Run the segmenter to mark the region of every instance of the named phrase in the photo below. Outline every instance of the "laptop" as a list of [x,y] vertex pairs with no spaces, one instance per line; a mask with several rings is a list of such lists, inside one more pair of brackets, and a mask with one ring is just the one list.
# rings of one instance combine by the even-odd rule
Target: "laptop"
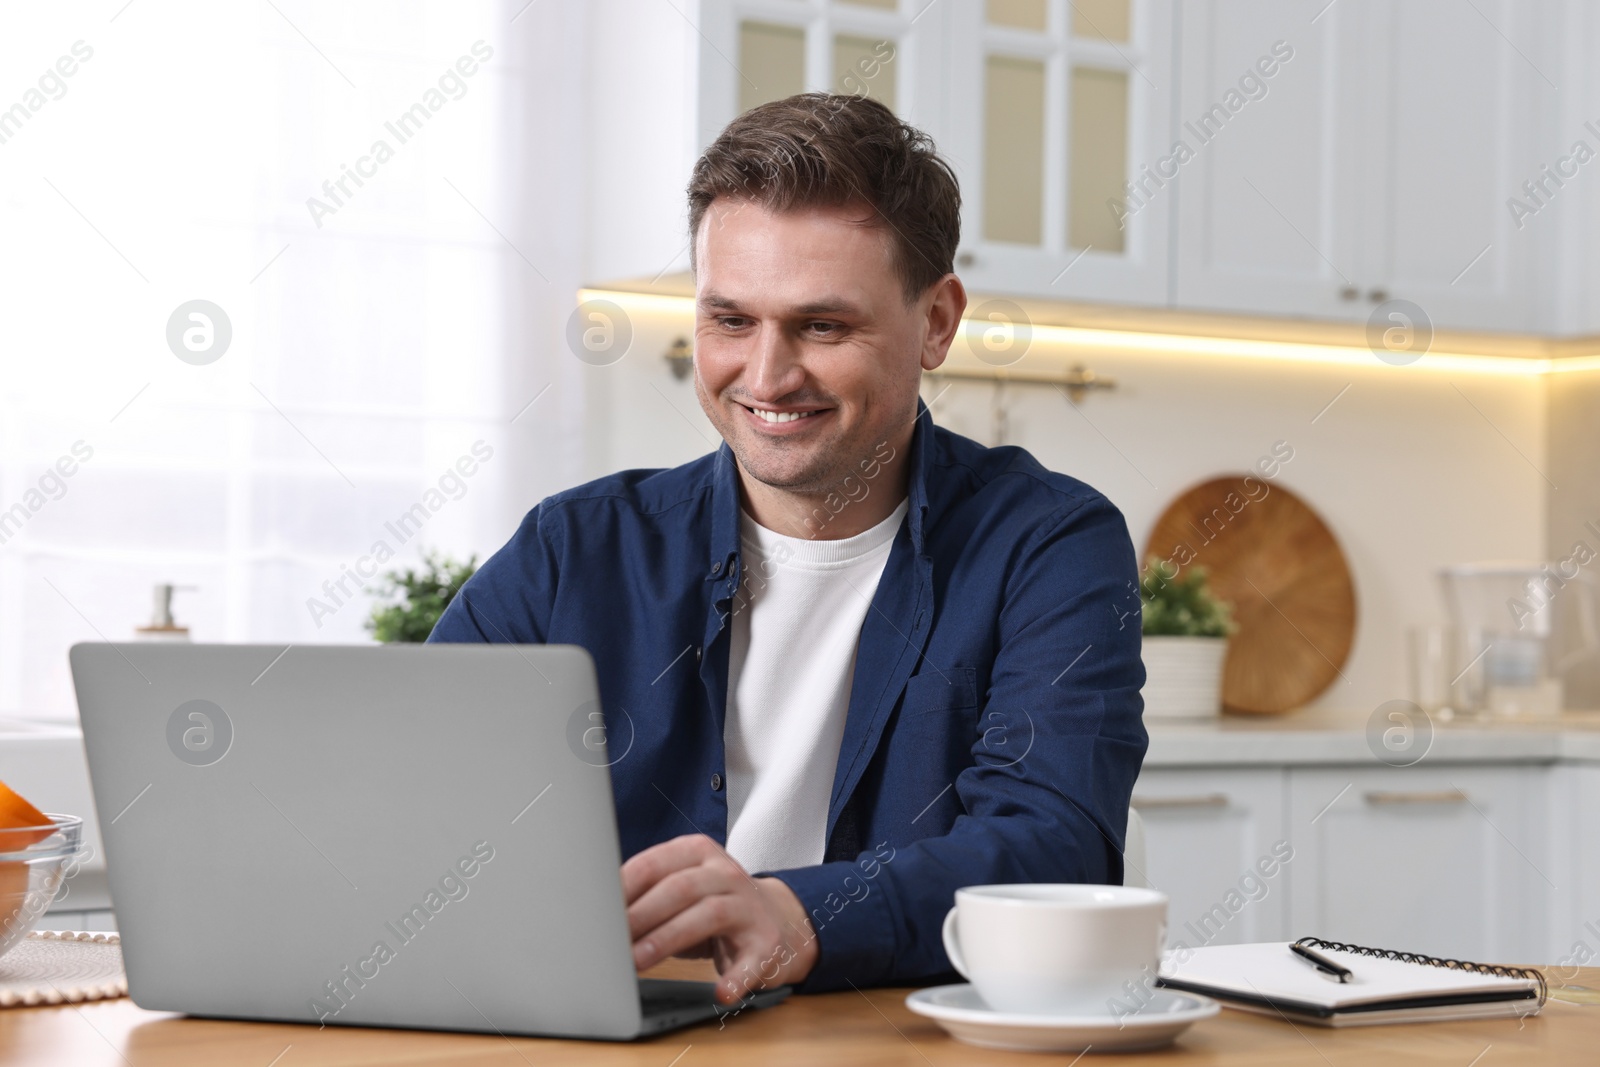
[[70,658],[131,998],[142,1008],[219,1018],[626,1040],[779,1002],[788,988],[758,992],[735,1006],[717,1004],[711,983],[640,979],[634,969],[619,872],[621,857],[593,662],[581,647],[496,645],[322,646],[89,643],[72,647]]

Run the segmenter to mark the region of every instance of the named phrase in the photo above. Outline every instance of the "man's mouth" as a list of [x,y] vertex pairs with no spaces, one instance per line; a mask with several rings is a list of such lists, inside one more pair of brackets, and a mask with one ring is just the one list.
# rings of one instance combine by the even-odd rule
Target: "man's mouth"
[[756,408],[741,404],[750,413],[765,422],[771,424],[788,423],[808,418],[822,413],[828,409],[780,411]]

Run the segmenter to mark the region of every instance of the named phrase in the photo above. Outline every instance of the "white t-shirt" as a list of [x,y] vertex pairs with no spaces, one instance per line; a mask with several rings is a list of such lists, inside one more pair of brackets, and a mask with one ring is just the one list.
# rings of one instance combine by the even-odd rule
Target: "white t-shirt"
[[894,541],[909,507],[904,500],[891,516],[859,535],[839,540],[794,539],[763,528],[741,511],[743,571],[732,623],[727,710],[724,733],[728,817],[727,852],[751,873],[818,864],[823,859],[829,802],[848,708],[859,635]]

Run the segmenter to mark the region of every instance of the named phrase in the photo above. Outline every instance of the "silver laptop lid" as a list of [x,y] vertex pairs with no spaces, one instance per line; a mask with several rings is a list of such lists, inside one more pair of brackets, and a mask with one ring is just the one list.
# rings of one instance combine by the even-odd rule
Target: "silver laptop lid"
[[450,645],[378,647],[139,644],[78,644],[70,656],[132,999],[142,1007],[221,1017],[621,1038],[640,1032],[640,1008],[619,877],[620,859],[608,772],[597,746],[598,691],[591,659],[580,647]]

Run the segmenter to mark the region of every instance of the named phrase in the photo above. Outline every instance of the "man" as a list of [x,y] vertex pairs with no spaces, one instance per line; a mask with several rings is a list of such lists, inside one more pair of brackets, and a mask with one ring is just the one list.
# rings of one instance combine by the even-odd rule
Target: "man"
[[1145,748],[1134,555],[1121,514],[1098,493],[1014,448],[988,449],[937,427],[918,397],[920,374],[943,363],[967,300],[951,265],[959,237],[959,188],[928,138],[870,99],[809,93],[761,106],[734,120],[698,161],[688,190],[696,302],[695,388],[701,405],[726,442],[716,453],[675,469],[619,473],[543,500],[450,605],[431,640],[581,644],[595,657],[605,713],[636,965],[642,970],[671,955],[713,955],[725,1004],[760,986],[792,982],[802,991],[934,980],[950,973],[939,930],[958,886],[1012,882],[1120,882],[1122,835]]

